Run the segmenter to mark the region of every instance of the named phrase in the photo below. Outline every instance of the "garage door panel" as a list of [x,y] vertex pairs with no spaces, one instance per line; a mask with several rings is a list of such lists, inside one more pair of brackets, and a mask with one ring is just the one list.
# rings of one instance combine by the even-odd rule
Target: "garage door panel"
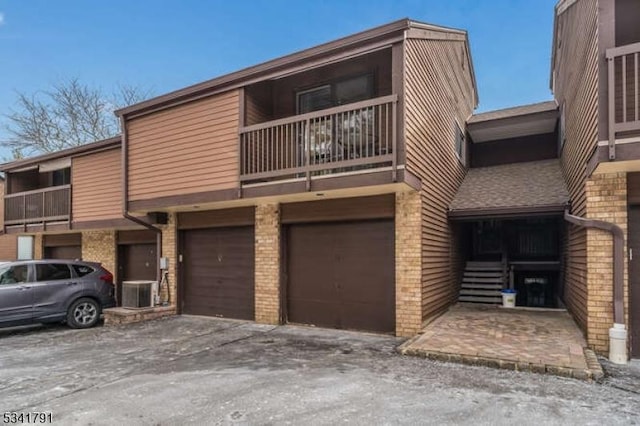
[[288,319],[293,322],[329,327],[388,332],[395,331],[395,286],[394,235],[393,220],[378,221],[292,225],[288,228],[287,245],[288,264],[287,307]]
[[65,246],[49,247],[45,247],[44,252],[45,258],[50,259],[82,259],[82,251],[81,246],[77,246]]
[[183,254],[183,310],[185,314],[215,316],[242,319],[254,319],[254,234],[253,227],[237,227],[235,228],[223,228],[188,230],[182,232],[184,253]]

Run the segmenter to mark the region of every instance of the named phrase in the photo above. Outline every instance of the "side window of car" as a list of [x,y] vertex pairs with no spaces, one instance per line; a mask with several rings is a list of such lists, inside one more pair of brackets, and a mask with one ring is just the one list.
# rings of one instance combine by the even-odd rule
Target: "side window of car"
[[0,269],[0,285],[7,284],[12,284],[23,283],[27,281],[28,271],[28,265],[18,265],[16,266],[7,266]]
[[68,264],[36,264],[36,281],[48,281],[70,279],[71,277],[71,273]]
[[94,272],[94,269],[88,266],[84,265],[74,265],[76,264],[72,265],[72,266],[75,272],[78,277],[82,277],[91,273]]

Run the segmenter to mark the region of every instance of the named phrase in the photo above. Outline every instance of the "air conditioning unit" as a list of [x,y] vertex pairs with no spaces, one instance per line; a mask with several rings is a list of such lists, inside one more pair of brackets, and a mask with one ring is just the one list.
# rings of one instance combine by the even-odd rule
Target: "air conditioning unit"
[[153,307],[158,295],[158,286],[156,281],[124,281],[122,284],[122,308],[137,309]]

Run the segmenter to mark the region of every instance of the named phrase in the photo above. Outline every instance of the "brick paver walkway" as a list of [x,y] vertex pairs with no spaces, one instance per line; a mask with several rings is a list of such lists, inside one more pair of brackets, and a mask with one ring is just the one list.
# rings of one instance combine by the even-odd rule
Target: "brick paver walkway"
[[467,361],[476,358],[501,361],[499,365],[503,367],[503,362],[510,362],[515,369],[525,365],[531,366],[527,370],[540,371],[553,371],[557,367],[579,371],[589,371],[584,351],[586,344],[584,337],[571,317],[566,311],[508,309],[500,307],[465,304],[457,304],[444,314],[426,326],[421,335],[402,348],[404,353],[430,356],[437,354],[448,354],[456,356],[444,359]]

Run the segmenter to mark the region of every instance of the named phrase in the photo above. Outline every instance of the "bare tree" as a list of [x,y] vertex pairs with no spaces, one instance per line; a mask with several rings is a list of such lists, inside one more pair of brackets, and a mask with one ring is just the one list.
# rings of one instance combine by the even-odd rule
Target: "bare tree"
[[10,150],[14,158],[21,158],[36,154],[56,151],[115,136],[119,133],[119,123],[113,113],[114,109],[142,101],[150,95],[150,91],[131,86],[119,86],[113,94],[108,95],[98,88],[91,87],[74,78],[54,85],[51,90],[38,92],[34,96],[18,92],[17,106],[6,115],[4,126],[9,138],[0,142],[2,146]]

